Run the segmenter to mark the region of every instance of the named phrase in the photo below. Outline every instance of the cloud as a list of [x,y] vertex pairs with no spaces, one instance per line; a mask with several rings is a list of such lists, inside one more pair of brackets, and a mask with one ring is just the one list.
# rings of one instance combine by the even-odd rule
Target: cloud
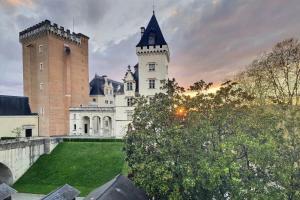
[[31,6],[33,5],[33,1],[31,0],[4,0],[4,3],[5,1],[8,5],[13,6]]
[[[300,25],[298,21],[300,17],[300,5],[298,0],[253,0],[249,1],[237,0],[189,0],[181,1],[165,0],[156,2],[156,15],[171,51],[171,62],[169,66],[170,76],[176,78],[182,86],[187,86],[201,79],[208,81],[219,82],[230,77],[241,70],[257,56],[263,52],[268,50],[277,42],[289,37],[300,37]],[[105,74],[114,79],[119,81],[123,78],[127,65],[134,65],[138,61],[135,52],[135,46],[140,38],[140,27],[147,25],[152,13],[152,1],[144,0],[132,0],[128,1],[120,0],[111,1],[107,0],[79,0],[67,1],[55,0],[33,1],[6,0],[0,3],[0,41],[0,70],[6,72],[0,74],[0,85],[6,85],[0,88],[0,94],[15,92],[17,96],[22,94],[22,66],[21,47],[18,41],[18,32],[47,18],[56,23],[72,30],[74,17],[75,32],[80,32],[90,37],[89,61],[90,79],[96,74]]]

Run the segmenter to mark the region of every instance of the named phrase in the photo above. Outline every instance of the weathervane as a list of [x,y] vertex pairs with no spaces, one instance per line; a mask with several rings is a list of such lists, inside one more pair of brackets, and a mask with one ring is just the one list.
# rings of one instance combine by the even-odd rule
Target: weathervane
[[155,4],[154,0],[153,1],[153,14],[155,14]]

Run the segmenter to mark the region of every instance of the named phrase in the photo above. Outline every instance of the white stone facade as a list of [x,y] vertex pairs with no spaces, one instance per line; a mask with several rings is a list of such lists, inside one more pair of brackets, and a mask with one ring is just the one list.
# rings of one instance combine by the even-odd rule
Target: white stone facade
[[156,93],[165,92],[161,89],[162,85],[161,81],[168,79],[168,66],[170,59],[170,55],[168,46],[164,39],[154,14],[153,15],[146,29],[142,28],[142,36],[140,41],[136,48],[136,53],[138,57],[138,63],[132,71],[129,65],[122,83],[111,80],[104,76],[100,77],[97,74],[90,84],[91,87],[90,96],[91,103],[87,106],[83,106],[79,108],[70,108],[70,135],[78,135],[108,137],[123,138],[127,132],[128,124],[132,122],[132,118],[134,110],[134,103],[135,99],[144,96],[149,98],[153,97]]

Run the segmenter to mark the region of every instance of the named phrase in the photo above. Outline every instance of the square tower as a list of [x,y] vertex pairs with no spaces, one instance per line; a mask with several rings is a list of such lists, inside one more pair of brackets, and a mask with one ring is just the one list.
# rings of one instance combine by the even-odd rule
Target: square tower
[[64,29],[56,24],[52,24],[48,19],[19,33],[19,40],[22,45],[23,63],[23,73],[24,95],[29,97],[30,106],[33,112],[39,113],[39,135],[44,136],[67,135],[69,131],[69,107],[76,107],[87,104],[89,100],[88,51],[88,37],[80,33],[76,34]]

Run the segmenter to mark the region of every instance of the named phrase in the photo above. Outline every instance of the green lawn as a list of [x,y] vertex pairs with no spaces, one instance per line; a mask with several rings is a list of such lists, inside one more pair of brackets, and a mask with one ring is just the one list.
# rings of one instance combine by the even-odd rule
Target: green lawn
[[50,155],[42,155],[33,166],[14,184],[14,188],[19,192],[42,194],[46,194],[57,188],[67,183],[75,187],[81,191],[80,196],[85,196],[94,189],[100,186],[110,180],[118,174],[122,173],[126,173],[126,164],[124,161],[124,155],[122,151],[123,146],[123,142],[64,142],[57,146]]

